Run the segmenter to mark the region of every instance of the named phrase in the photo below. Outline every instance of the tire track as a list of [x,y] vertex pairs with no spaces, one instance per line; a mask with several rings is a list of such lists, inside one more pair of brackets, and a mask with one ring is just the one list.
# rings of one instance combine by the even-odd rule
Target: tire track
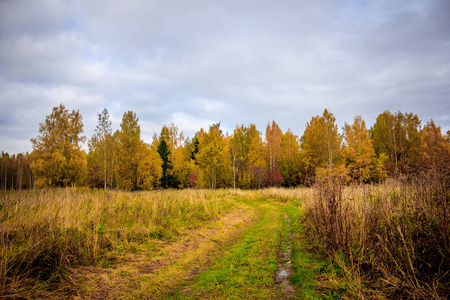
[[143,297],[147,299],[160,299],[178,288],[185,282],[191,280],[206,269],[212,260],[218,257],[226,250],[228,246],[232,245],[245,229],[257,219],[257,211],[249,205],[239,204],[238,208],[223,216],[219,220],[205,225],[181,235],[174,242],[159,242],[155,249],[145,254],[128,254],[126,259],[113,268],[104,269],[97,267],[80,267],[71,270],[72,283],[69,289],[80,299],[135,298]]
[[295,296],[296,292],[294,288],[290,283],[289,278],[293,273],[291,260],[292,248],[292,237],[293,235],[290,231],[290,227],[291,221],[285,213],[284,217],[287,222],[287,236],[282,235],[281,240],[281,245],[280,249],[278,253],[278,261],[277,263],[278,267],[275,274],[275,284],[282,284],[282,291],[284,295],[288,298]]

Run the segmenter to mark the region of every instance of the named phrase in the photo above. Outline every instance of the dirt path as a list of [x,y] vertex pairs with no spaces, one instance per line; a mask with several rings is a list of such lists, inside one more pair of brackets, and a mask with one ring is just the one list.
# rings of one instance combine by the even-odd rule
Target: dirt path
[[60,298],[95,299],[172,299],[187,298],[191,299],[218,298],[286,299],[295,297],[296,292],[288,280],[292,270],[290,261],[292,237],[290,232],[291,222],[284,212],[283,204],[254,199],[237,203],[234,210],[214,221],[195,229],[183,232],[173,241],[153,241],[152,249],[133,254],[128,254],[112,267],[107,268],[93,267],[80,267],[72,269],[70,276],[71,282],[62,286],[62,288],[55,296]]
[[[251,224],[230,248],[219,258],[211,262],[211,266],[201,275],[186,283],[185,288],[172,295],[171,299],[289,299],[295,296],[296,292],[289,282],[288,275],[282,273],[291,270],[286,265],[290,256],[285,253],[290,251],[291,236],[289,219],[281,212],[283,204],[272,202],[266,202],[254,199],[253,204],[258,212],[258,220]],[[282,276],[283,280],[276,280]]]
[[295,296],[296,293],[294,288],[291,284],[289,280],[289,276],[291,276],[293,272],[292,267],[291,257],[292,251],[292,237],[293,235],[290,231],[290,225],[291,221],[285,213],[284,217],[286,221],[285,226],[287,227],[284,233],[281,238],[282,240],[280,249],[278,253],[278,260],[277,264],[278,268],[275,274],[275,284],[281,284],[283,294],[288,298]]
[[210,261],[221,255],[235,240],[247,226],[257,219],[257,211],[251,206],[244,204],[239,204],[237,209],[222,217],[218,220],[200,228],[181,234],[175,241],[165,242],[158,242],[154,249],[144,254],[130,254],[114,268],[82,267],[71,270],[72,283],[69,289],[80,299],[136,298],[141,297],[148,299],[158,299],[176,289],[183,283],[191,279],[203,271]]

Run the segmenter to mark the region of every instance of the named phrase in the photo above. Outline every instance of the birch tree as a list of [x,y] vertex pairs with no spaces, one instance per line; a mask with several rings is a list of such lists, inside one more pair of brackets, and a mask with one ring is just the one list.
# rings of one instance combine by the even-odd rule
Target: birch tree
[[37,178],[36,185],[40,187],[49,186],[57,186],[80,185],[84,184],[87,173],[87,161],[86,154],[81,148],[81,144],[86,138],[82,136],[83,128],[82,115],[77,111],[73,110],[71,113],[62,103],[52,109],[52,113],[46,117],[44,123],[39,123],[39,135],[35,138],[31,139],[33,150],[30,156],[32,161],[31,166],[33,172]]

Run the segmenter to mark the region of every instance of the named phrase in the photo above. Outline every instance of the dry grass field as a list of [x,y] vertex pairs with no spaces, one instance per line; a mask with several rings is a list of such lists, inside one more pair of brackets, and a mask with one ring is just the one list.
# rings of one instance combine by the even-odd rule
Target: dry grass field
[[449,192],[443,179],[423,177],[419,179],[390,181],[380,185],[342,185],[338,178],[329,178],[318,183],[312,188],[284,189],[273,188],[256,191],[228,190],[174,190],[142,192],[103,191],[71,188],[0,192],[0,298],[101,298],[188,299],[211,298],[263,298],[278,299],[287,297],[274,279],[280,250],[289,230],[292,238],[292,269],[291,282],[297,291],[291,298],[369,299],[378,298],[445,299],[450,292]]

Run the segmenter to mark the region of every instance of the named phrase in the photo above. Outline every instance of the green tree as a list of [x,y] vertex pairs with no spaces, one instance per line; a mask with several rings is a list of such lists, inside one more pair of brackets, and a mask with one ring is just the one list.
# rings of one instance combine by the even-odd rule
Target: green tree
[[199,151],[199,144],[198,133],[196,133],[196,134],[192,140],[187,139],[185,143],[184,152],[184,156],[190,161],[194,161],[192,162],[197,163],[196,161],[196,157]]
[[46,117],[45,123],[39,123],[39,130],[40,134],[35,138],[31,139],[33,150],[31,157],[32,162],[31,166],[33,173],[37,176],[36,186],[56,186],[79,185],[84,184],[87,173],[87,164],[86,153],[81,148],[81,144],[86,138],[81,135],[83,131],[82,115],[77,111],[69,112],[62,103],[52,109],[52,113]]
[[189,138],[185,140],[184,146],[185,147],[181,148],[182,154],[182,163],[180,167],[180,172],[178,173],[178,177],[180,181],[180,187],[198,187],[200,184],[199,176],[200,172],[199,166],[197,162],[197,157],[199,150],[199,145],[198,132],[191,140]]
[[162,166],[161,164],[162,170],[161,185],[165,188],[171,187],[170,186],[172,182],[172,178],[171,180],[172,175],[168,173],[173,169],[173,167],[172,162],[170,158],[172,153],[167,142],[166,141],[166,137],[162,134],[161,134],[159,142],[157,149],[157,151],[162,161]]

